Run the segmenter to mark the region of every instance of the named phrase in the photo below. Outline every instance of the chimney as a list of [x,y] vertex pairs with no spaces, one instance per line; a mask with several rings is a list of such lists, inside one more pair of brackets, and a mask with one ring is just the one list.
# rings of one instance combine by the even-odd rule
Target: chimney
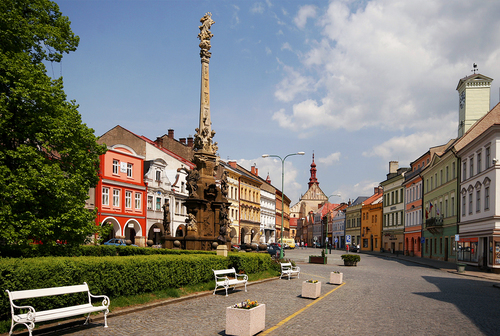
[[193,147],[194,143],[194,138],[191,136],[190,135],[187,139],[187,146],[191,148]]
[[266,180],[267,183],[271,184],[271,180],[269,175],[268,173]]
[[161,137],[157,137],[155,142],[159,147],[163,147],[163,138]]
[[237,168],[237,164],[236,161],[228,161],[228,163],[231,167],[236,168]]
[[179,141],[184,145],[186,145],[186,138],[179,138]]
[[382,194],[383,192],[383,188],[380,186],[378,186],[374,188],[374,194]]
[[399,166],[398,161],[390,161],[389,164],[389,171],[390,175],[392,173],[397,173],[398,168]]
[[168,136],[170,139],[174,139],[174,131],[173,129],[169,129],[168,132]]
[[255,166],[251,166],[251,173],[256,176],[258,176],[258,168]]

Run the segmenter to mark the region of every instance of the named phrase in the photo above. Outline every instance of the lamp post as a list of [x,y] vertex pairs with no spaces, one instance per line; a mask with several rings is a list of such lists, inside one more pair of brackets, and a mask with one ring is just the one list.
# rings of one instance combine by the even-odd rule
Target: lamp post
[[[326,242],[327,238],[327,233],[328,219],[327,219],[325,227],[325,240],[324,238],[325,246],[325,256],[328,252],[327,251],[327,246]],[[330,197],[335,197],[333,196],[341,197],[341,194],[334,194],[329,196],[328,197],[326,203],[328,203]],[[333,232],[332,234],[332,241],[333,239]],[[329,243],[332,244],[332,242]]]
[[284,163],[286,159],[290,156],[297,155],[303,155],[306,153],[304,152],[298,152],[296,153],[292,153],[287,155],[283,158],[277,155],[273,155],[265,154],[262,155],[263,158],[271,157],[275,157],[280,159],[282,163],[282,183],[281,187],[282,197],[282,210],[281,229],[281,244],[280,255],[280,259],[283,259],[283,254],[284,246],[283,242],[284,220]]

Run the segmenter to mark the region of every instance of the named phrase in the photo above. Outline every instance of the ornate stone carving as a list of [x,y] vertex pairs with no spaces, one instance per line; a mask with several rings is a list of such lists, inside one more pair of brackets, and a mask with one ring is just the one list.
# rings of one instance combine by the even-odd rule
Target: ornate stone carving
[[188,218],[185,219],[187,231],[197,231],[197,226],[195,216],[192,214],[188,214]]
[[227,171],[225,171],[222,173],[221,182],[221,192],[223,196],[223,197],[227,197],[228,193],[228,175]]
[[166,236],[170,236],[171,235],[170,228],[170,217],[169,200],[166,200],[162,208],[163,208],[163,223],[164,231]]
[[224,202],[223,204],[220,211],[220,228],[219,232],[218,241],[223,242],[221,243],[226,243],[226,239],[230,223],[228,212],[228,208],[226,204]]
[[201,50],[200,52],[200,56],[203,62],[207,62],[208,64],[211,54],[209,51],[211,49],[210,40],[213,36],[210,30],[211,26],[216,22],[211,19],[212,13],[208,12],[199,20],[202,24],[199,26],[200,32],[198,35],[200,42],[199,46]]
[[196,168],[191,169],[193,170],[186,170],[187,174],[187,175],[186,179],[187,183],[186,187],[189,192],[189,196],[194,198],[198,198],[198,196],[197,191],[198,187],[197,183],[200,178],[200,174]]

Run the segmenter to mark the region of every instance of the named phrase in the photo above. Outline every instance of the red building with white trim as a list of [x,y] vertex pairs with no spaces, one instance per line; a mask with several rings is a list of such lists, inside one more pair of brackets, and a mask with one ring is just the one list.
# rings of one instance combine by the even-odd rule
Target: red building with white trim
[[146,204],[147,192],[144,180],[144,157],[140,156],[131,148],[125,145],[118,144],[107,148],[109,150],[100,157],[100,166],[99,175],[100,179],[96,188],[95,196],[95,204],[98,210],[96,221],[97,226],[105,223],[109,223],[113,225],[112,237],[123,238],[130,241],[134,244],[140,246],[146,246]]

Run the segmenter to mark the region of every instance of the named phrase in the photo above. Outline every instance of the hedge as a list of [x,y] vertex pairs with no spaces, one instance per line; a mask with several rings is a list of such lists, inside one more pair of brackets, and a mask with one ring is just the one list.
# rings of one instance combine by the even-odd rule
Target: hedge
[[12,258],[27,258],[44,257],[57,256],[61,257],[65,256],[69,257],[78,256],[118,256],[141,255],[168,254],[174,254],[178,255],[187,254],[206,254],[215,255],[216,251],[207,251],[187,250],[140,247],[124,246],[102,245],[85,245],[71,246],[63,245],[47,246],[32,244],[34,245],[22,246],[0,245],[0,256]]
[[[6,320],[10,318],[10,308],[6,288],[11,291],[53,287],[75,285],[87,282],[91,292],[96,295],[106,295],[110,298],[151,292],[166,288],[177,288],[187,285],[213,281],[213,269],[224,269],[233,267],[237,270],[249,274],[263,271],[271,268],[271,257],[266,253],[230,253],[228,257],[198,254],[184,255],[158,255],[111,257],[49,257],[24,259],[20,258],[6,258],[0,259],[0,289],[2,293],[0,300],[0,320]],[[38,309],[45,310],[70,305],[82,304],[82,297],[77,295],[71,295],[48,298],[40,298],[35,301],[25,300],[22,304],[34,305]]]

